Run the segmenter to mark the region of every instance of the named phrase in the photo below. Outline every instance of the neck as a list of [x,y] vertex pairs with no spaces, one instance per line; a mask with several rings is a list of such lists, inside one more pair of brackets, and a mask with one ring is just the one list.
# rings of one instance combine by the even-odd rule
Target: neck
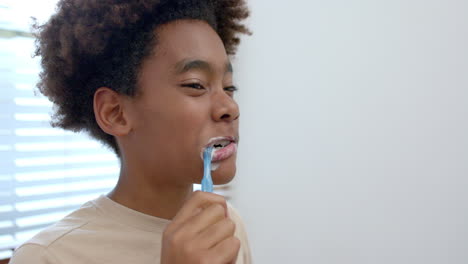
[[154,177],[141,177],[144,175],[134,175],[122,166],[120,176],[116,186],[107,196],[114,201],[127,207],[145,214],[165,219],[171,220],[177,213],[193,190],[192,184],[186,185],[185,186],[166,183],[151,184],[151,183],[143,179],[154,179]]

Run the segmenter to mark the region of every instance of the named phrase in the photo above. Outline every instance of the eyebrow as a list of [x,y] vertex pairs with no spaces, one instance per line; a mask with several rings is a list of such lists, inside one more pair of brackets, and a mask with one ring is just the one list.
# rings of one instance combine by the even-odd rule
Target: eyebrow
[[[206,71],[211,73],[215,72],[214,68],[209,62],[197,59],[184,59],[186,60],[179,61],[175,66],[175,70],[176,74],[182,74],[192,70],[199,70]],[[225,65],[225,73],[233,73],[233,69],[232,65],[230,61],[228,61]]]

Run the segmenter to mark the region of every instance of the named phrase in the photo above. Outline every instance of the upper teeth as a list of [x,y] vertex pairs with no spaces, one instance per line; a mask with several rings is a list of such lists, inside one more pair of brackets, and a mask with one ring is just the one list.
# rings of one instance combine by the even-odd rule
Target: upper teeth
[[228,140],[221,140],[223,141],[218,141],[212,144],[213,147],[216,148],[221,148],[226,146],[231,142]]

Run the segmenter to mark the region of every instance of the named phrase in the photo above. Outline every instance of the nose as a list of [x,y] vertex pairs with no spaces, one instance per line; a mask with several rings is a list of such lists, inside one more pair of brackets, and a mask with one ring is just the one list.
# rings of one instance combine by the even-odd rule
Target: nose
[[230,122],[234,121],[238,119],[240,114],[238,105],[231,96],[224,91],[220,91],[213,95],[213,103],[212,116],[213,120],[218,122],[222,121],[226,122]]

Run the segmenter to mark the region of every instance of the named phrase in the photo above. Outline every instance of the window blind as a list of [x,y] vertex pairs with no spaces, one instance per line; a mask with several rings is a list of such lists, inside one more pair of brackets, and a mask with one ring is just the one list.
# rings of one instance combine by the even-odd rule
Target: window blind
[[[58,220],[85,202],[109,191],[116,183],[119,171],[118,160],[114,154],[83,134],[77,134],[50,127],[49,122],[53,104],[33,90],[38,79],[39,68],[38,59],[31,58],[34,42],[31,37],[23,36],[12,30],[3,30],[0,40],[0,124],[0,245],[4,250],[30,238],[45,227]],[[6,251],[0,253],[0,258],[12,253]]]
[[83,203],[109,191],[116,183],[119,170],[118,160],[114,154],[83,134],[76,134],[49,126],[52,104],[35,89],[40,69],[39,58],[31,58],[34,51],[34,40],[29,32],[32,15],[44,21],[52,12],[57,0],[23,1],[0,0],[0,151],[0,259],[11,256],[11,249],[77,208]]

